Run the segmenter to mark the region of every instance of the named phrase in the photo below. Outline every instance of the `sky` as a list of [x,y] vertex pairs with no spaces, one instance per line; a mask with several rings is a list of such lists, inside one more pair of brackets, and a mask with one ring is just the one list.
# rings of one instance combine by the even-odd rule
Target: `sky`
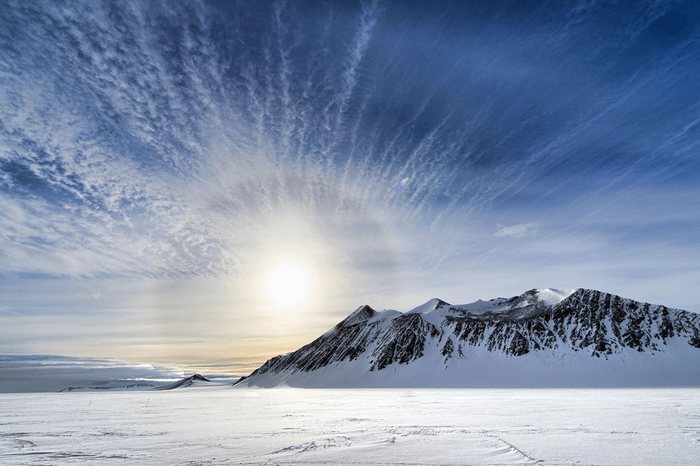
[[517,294],[532,288],[593,288],[668,306],[700,312],[700,79],[700,4],[696,2],[565,2],[216,1],[42,2],[0,0],[0,354],[51,354],[117,358],[244,374],[271,356],[290,351],[318,336],[361,304],[406,311],[435,296],[454,304]]

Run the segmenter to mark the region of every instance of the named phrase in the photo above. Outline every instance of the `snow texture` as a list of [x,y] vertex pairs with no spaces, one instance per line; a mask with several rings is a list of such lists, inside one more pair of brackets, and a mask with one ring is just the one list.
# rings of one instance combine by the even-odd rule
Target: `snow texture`
[[70,464],[75,465],[307,465],[334,464],[357,465],[573,465],[696,465],[700,454],[700,389],[567,390],[483,390],[479,389],[437,390],[310,390],[288,389],[266,390],[199,387],[175,391],[0,394],[0,465]]

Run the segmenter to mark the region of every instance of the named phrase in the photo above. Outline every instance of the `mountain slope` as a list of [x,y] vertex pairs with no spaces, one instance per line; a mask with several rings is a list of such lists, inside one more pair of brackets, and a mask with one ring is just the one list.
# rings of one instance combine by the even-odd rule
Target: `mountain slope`
[[363,305],[322,336],[296,351],[270,359],[247,378],[240,381],[240,386],[371,387],[433,386],[668,386],[700,385],[700,314],[639,302],[596,290],[580,289],[572,291],[534,289],[512,298],[499,298],[462,305],[451,305],[439,299],[433,299],[409,312],[379,311]]

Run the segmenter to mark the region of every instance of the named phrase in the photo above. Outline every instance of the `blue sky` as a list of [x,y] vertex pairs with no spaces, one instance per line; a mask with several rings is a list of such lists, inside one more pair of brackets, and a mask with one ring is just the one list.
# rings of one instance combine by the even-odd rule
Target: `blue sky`
[[[360,304],[406,309],[437,295],[453,303],[516,294],[533,287],[593,288],[700,312],[698,278],[700,223],[700,6],[695,2],[207,2],[2,2],[0,17],[0,352],[33,352],[104,356],[187,364],[252,364],[308,341]],[[291,310],[259,291],[268,269],[283,260],[305,265],[309,291]]]

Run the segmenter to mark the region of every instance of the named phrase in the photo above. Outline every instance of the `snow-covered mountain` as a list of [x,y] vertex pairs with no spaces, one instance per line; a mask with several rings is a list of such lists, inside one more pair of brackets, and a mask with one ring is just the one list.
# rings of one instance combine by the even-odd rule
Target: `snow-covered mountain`
[[238,382],[240,386],[362,387],[490,387],[585,386],[700,386],[700,314],[645,303],[590,289],[569,290],[533,289],[513,298],[499,298],[462,305],[452,305],[439,299],[432,299],[409,312],[377,311],[366,305],[360,307],[322,336],[294,352],[272,358],[246,378]]
[[180,388],[184,388],[196,386],[210,386],[215,383],[211,380],[199,374],[193,374],[193,375],[183,378],[173,383],[157,387],[156,390],[171,390]]

